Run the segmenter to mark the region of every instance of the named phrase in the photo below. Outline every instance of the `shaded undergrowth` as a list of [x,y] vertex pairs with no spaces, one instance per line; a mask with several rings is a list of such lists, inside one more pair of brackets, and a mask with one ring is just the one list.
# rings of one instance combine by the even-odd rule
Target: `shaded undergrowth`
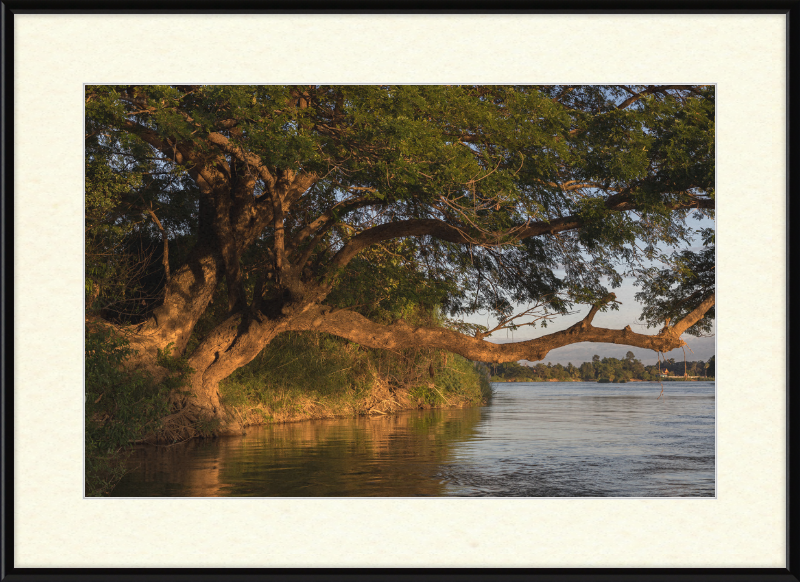
[[107,496],[126,471],[126,462],[134,443],[174,441],[174,437],[211,436],[213,431],[206,428],[207,419],[200,417],[184,420],[186,408],[184,402],[188,390],[190,369],[185,358],[171,355],[171,345],[158,354],[157,363],[164,373],[158,380],[144,370],[131,368],[125,361],[134,354],[125,338],[106,329],[87,325],[85,335],[85,402],[84,406],[85,448],[85,496]]
[[132,353],[124,339],[106,330],[92,330],[87,327],[85,341],[85,495],[90,496],[107,495],[123,474],[126,457],[132,443],[161,428],[161,420],[170,413],[169,396],[172,387],[170,383],[157,383],[147,374],[141,371],[132,371],[123,369],[123,363]]

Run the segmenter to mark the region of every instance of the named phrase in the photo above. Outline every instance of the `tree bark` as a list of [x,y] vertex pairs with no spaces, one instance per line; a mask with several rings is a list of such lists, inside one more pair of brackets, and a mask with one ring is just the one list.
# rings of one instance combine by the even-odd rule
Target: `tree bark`
[[186,264],[175,271],[168,282],[162,304],[154,310],[152,316],[144,323],[120,329],[122,334],[127,336],[133,349],[139,353],[134,365],[149,361],[153,366],[159,350],[163,350],[172,343],[173,354],[182,354],[196,324],[207,308],[212,299],[218,283],[218,275],[224,266],[221,255],[202,243],[193,250]]
[[193,371],[190,378],[190,396],[187,405],[206,417],[216,419],[220,424],[216,434],[237,434],[241,432],[242,427],[221,402],[219,387],[220,382],[251,361],[280,333],[286,330],[287,320],[272,320],[253,315],[248,312],[241,312],[231,316],[213,330],[193,352],[187,362]]

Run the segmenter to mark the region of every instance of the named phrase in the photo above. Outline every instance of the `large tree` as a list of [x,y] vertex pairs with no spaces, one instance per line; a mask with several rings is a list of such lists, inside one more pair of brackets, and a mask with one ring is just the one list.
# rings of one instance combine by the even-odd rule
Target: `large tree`
[[[186,356],[193,371],[187,408],[225,418],[219,399],[218,383],[251,360],[278,334],[299,329],[326,332],[375,349],[438,348],[484,362],[539,361],[552,349],[577,342],[611,342],[666,352],[682,345],[681,333],[701,328],[714,303],[713,277],[695,286],[659,273],[658,285],[647,287],[648,321],[673,315],[655,336],[593,326],[595,313],[615,304],[603,281],[615,287],[625,274],[654,275],[641,265],[657,257],[664,245],[690,242],[689,214],[714,215],[714,89],[710,86],[90,86],[86,91],[87,229],[104,234],[87,252],[87,296],[91,311],[113,285],[119,292],[102,313],[117,332],[126,334],[138,354],[136,365],[156,369],[158,352],[168,347]],[[493,330],[457,323],[459,316],[489,308],[499,320],[498,329],[540,323],[570,310],[576,304],[592,305],[586,317],[569,329],[514,343],[498,344],[486,340]],[[420,327],[369,315],[398,293],[442,307],[455,321],[443,327]],[[120,304],[120,273],[130,273],[136,256],[156,257]],[[213,326],[201,332],[197,325],[211,308],[219,312]],[[132,231],[147,234],[145,242],[130,243]],[[694,264],[688,254],[682,264],[688,269]],[[224,301],[211,302],[223,291]]]

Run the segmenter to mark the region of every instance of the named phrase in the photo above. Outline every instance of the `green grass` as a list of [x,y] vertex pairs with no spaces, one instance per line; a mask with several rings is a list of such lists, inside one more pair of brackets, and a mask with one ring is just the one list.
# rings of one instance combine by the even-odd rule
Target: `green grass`
[[[220,392],[223,403],[238,410],[247,423],[277,422],[307,418],[369,414],[384,414],[404,409],[449,406],[477,405],[491,398],[491,390],[485,370],[479,370],[469,361],[461,357],[432,350],[396,352],[368,349],[332,336],[310,332],[284,333],[271,342],[251,363],[237,371],[221,384]],[[434,378],[430,377],[431,366],[434,370]]]

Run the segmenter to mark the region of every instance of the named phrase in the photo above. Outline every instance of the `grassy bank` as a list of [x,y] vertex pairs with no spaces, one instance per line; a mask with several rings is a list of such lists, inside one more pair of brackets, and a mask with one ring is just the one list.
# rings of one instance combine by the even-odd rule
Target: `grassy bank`
[[235,412],[245,424],[258,424],[319,418],[387,414],[401,410],[420,408],[470,406],[486,403],[492,394],[486,368],[456,355],[432,350],[395,352],[367,349],[342,339],[324,334],[305,332],[283,334],[274,340],[248,365],[238,370],[221,384],[220,392],[223,403]]

